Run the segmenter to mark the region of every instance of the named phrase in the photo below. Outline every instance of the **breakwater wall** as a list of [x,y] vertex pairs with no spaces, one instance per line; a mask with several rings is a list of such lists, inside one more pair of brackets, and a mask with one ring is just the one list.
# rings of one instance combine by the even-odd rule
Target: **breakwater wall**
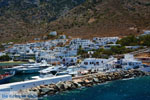
[[40,79],[34,80],[25,81],[21,82],[10,83],[8,84],[0,85],[0,92],[3,91],[8,91],[6,92],[11,91],[18,91],[26,89],[35,87],[41,85],[53,84],[52,83],[54,84],[57,83],[61,81],[61,82],[66,81],[71,81],[72,79],[73,78],[69,75],[62,75],[64,76],[59,76],[47,78]]
[[51,95],[56,93],[70,90],[79,88],[84,87],[90,87],[94,85],[104,83],[104,82],[116,80],[128,78],[137,77],[145,76],[150,75],[149,73],[147,73],[137,70],[129,70],[127,71],[114,72],[108,73],[98,73],[87,75],[77,78],[72,78],[74,79],[70,81],[60,82],[59,82],[56,84],[40,85],[36,87],[26,90],[24,91],[29,92],[33,92],[37,93],[39,97],[41,97],[45,95]]

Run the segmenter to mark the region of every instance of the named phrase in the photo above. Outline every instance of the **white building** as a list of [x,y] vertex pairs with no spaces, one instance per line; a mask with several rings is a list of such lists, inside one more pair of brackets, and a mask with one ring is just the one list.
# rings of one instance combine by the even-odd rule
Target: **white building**
[[150,35],[150,30],[146,30],[146,32],[145,30],[143,34],[141,34],[142,36],[145,35]]
[[110,43],[113,44],[111,43],[115,44],[119,38],[120,37],[101,37],[103,38],[98,37],[94,37],[93,40],[94,41],[95,41],[97,45],[102,46],[106,45],[106,44]]
[[94,70],[92,69],[96,70],[100,70],[103,71],[103,70],[108,68],[112,66],[111,65],[107,63],[113,59],[111,58],[107,59],[103,59],[91,58],[86,58],[85,60],[84,58],[84,62],[83,60],[80,66],[82,68],[84,68],[88,70]]
[[50,31],[49,35],[56,36],[57,36],[57,32],[55,31],[51,32]]
[[76,65],[77,61],[78,58],[76,57],[63,57],[62,59],[62,63],[66,65]]
[[135,59],[133,55],[129,54],[125,54],[124,57],[124,59],[119,60],[119,63],[122,65],[123,69],[129,69],[138,68],[142,66],[143,65],[141,61],[139,61],[136,59]]

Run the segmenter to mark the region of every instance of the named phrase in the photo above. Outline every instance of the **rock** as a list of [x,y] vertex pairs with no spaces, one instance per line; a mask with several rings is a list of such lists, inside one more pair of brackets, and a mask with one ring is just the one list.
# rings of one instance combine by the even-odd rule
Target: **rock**
[[109,76],[108,75],[108,80],[111,81],[113,79]]
[[122,77],[126,78],[130,78],[128,77],[131,75],[127,74]]
[[83,83],[84,85],[84,80],[78,79],[72,81],[75,83],[78,83],[82,85]]
[[46,88],[46,86],[44,85],[40,85],[40,88]]
[[99,79],[97,78],[93,78],[93,81],[96,83],[100,82],[99,81]]
[[40,90],[36,87],[31,89],[33,90],[31,91],[36,91]]
[[66,90],[67,89],[71,89],[72,87],[72,83],[74,82],[66,82],[64,86]]
[[91,84],[86,84],[87,87],[91,87],[93,85]]
[[74,82],[74,84],[77,88],[82,87],[82,85],[76,82]]
[[40,86],[35,87],[38,89],[40,89]]
[[64,84],[63,82],[59,82],[55,85],[60,89],[58,90],[62,90],[65,89]]
[[64,89],[66,90],[70,87],[69,86],[66,82],[64,85]]
[[55,91],[55,92],[59,91],[59,88],[54,84],[50,85],[49,84],[49,88],[53,88]]
[[41,88],[41,92],[46,93],[48,93],[50,91],[54,91],[54,89],[52,88]]

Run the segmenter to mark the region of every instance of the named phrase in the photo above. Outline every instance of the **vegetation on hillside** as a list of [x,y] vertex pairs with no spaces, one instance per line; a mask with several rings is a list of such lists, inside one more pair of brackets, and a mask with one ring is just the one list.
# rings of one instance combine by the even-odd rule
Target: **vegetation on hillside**
[[141,30],[145,29],[149,29],[150,23],[150,1],[148,0],[0,0],[0,28],[1,26],[0,33],[0,41],[25,42],[29,40],[33,40],[34,38],[41,37],[46,34],[50,32],[55,30],[75,37],[92,38],[94,36],[125,36],[131,34],[140,34]]
[[150,35],[146,35],[138,36],[138,37],[134,35],[129,36],[125,37],[118,41],[116,42],[122,45],[123,46],[138,46],[136,45],[143,46],[150,46]]
[[0,61],[9,61],[11,58],[7,55],[2,55],[4,56],[0,56]]
[[[96,50],[91,50],[95,53],[91,54],[91,57],[98,58],[107,58],[112,55],[121,54],[123,54],[128,53],[134,51],[138,49],[141,49],[143,45],[144,46],[150,46],[150,41],[149,43],[150,37],[150,35],[148,35],[138,36],[138,37],[134,35],[130,35],[130,36],[125,37],[117,41],[117,44],[119,44],[122,46],[113,46],[109,49],[105,49],[101,48]],[[86,57],[90,57],[90,53],[89,55],[88,52],[83,50],[81,47],[78,49],[78,55],[82,55],[80,56],[84,58]],[[135,49],[131,49],[124,47],[126,46],[142,46],[139,48]]]
[[1,41],[23,42],[25,42],[29,40],[33,40],[34,38],[41,37],[45,34],[50,32],[51,30],[52,29],[48,30],[48,23],[57,19],[58,17],[63,16],[71,9],[85,1],[83,0],[0,0],[0,37]]

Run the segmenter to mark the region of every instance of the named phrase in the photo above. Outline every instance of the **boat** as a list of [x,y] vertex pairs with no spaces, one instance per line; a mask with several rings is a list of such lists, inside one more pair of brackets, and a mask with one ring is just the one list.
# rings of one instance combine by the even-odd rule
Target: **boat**
[[4,84],[9,82],[11,78],[15,75],[15,71],[11,72],[5,72],[5,74],[1,74],[0,77],[0,84]]
[[26,74],[38,73],[38,72],[42,69],[37,67],[32,66],[28,66],[30,67],[20,68],[16,70],[17,73]]
[[32,63],[22,64],[22,65],[11,68],[6,68],[3,70],[8,71],[16,71],[17,75],[18,73],[21,74],[26,74],[37,73],[41,70],[51,66],[50,64],[47,64],[47,62],[43,61],[40,63]]
[[49,77],[52,77],[56,75],[54,75],[50,72],[47,73],[40,73],[40,75],[38,76],[33,76],[32,79],[41,79]]
[[40,75],[38,76],[34,76],[31,78],[35,79],[38,79],[50,77],[56,76],[57,73],[62,71],[66,70],[66,66],[60,65],[56,65],[58,66],[52,66],[45,69],[39,71]]
[[79,66],[69,66],[67,69],[67,70],[59,72],[56,73],[56,76],[65,75],[77,76],[82,72],[82,68]]
[[43,73],[49,73],[50,72],[54,75],[58,72],[65,70],[66,70],[66,66],[60,65],[55,66],[49,67],[38,72]]

